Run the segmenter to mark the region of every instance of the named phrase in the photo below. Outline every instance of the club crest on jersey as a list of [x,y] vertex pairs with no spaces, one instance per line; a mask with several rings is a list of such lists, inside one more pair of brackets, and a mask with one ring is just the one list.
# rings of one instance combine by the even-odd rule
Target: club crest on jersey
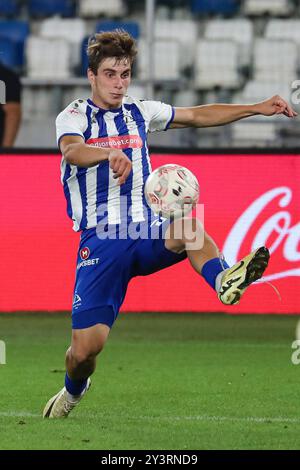
[[88,259],[90,255],[90,251],[88,247],[85,247],[80,250],[80,256],[82,260],[84,260]]

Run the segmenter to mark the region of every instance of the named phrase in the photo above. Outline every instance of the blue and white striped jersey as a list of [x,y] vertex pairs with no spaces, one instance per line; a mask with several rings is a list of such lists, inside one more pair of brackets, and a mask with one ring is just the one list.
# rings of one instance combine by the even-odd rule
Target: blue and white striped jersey
[[109,166],[108,159],[91,168],[84,168],[68,164],[62,157],[61,166],[61,178],[67,203],[67,211],[73,222],[73,230],[78,231],[95,227],[103,215],[98,208],[106,204],[108,224],[117,224],[121,223],[121,213],[120,206],[121,196],[126,196],[128,205],[131,209],[131,217],[134,222],[144,221],[143,210],[144,199],[143,186],[151,170],[151,166],[147,144],[147,132],[166,130],[174,119],[174,109],[169,105],[156,101],[142,101],[126,96],[121,107],[113,110],[104,110],[95,105],[90,99],[86,100],[79,99],[73,102],[59,114],[56,120],[57,142],[65,135],[78,135],[82,136],[86,144],[103,148],[110,148],[121,149],[132,160],[132,171],[123,186],[117,184],[118,180],[113,178],[113,173]]

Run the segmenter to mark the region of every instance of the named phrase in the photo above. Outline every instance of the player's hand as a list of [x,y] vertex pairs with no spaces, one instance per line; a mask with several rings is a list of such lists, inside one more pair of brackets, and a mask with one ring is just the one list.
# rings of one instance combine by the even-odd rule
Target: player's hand
[[124,184],[127,178],[131,171],[132,167],[132,163],[130,159],[120,150],[112,150],[109,154],[108,158],[110,167],[113,171],[114,175],[113,177],[114,179],[119,178],[118,184],[120,185]]
[[278,114],[282,114],[290,118],[296,117],[298,115],[286,101],[278,95],[276,95],[271,98],[256,105],[259,113],[265,116],[272,116]]

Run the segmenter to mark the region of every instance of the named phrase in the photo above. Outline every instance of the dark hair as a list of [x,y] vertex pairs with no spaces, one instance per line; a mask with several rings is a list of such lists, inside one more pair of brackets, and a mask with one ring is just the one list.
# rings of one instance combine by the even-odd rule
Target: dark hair
[[135,41],[131,35],[122,29],[117,29],[113,31],[97,33],[89,39],[87,50],[88,62],[89,67],[96,76],[97,72],[99,66],[104,59],[114,57],[119,61],[123,59],[129,59],[131,66],[137,53],[137,50]]

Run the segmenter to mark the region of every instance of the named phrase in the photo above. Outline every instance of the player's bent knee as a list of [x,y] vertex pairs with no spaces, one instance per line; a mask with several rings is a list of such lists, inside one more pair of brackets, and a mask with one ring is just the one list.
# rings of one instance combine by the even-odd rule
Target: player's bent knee
[[198,250],[203,248],[204,244],[204,229],[202,225],[199,220],[195,217],[190,218],[186,217],[175,220],[169,227],[166,233],[166,246],[173,251],[179,252],[185,249],[188,250]]
[[73,362],[77,365],[81,365],[94,362],[98,354],[101,352],[102,348],[99,348],[95,350],[88,350],[72,348],[71,351],[72,358]]

